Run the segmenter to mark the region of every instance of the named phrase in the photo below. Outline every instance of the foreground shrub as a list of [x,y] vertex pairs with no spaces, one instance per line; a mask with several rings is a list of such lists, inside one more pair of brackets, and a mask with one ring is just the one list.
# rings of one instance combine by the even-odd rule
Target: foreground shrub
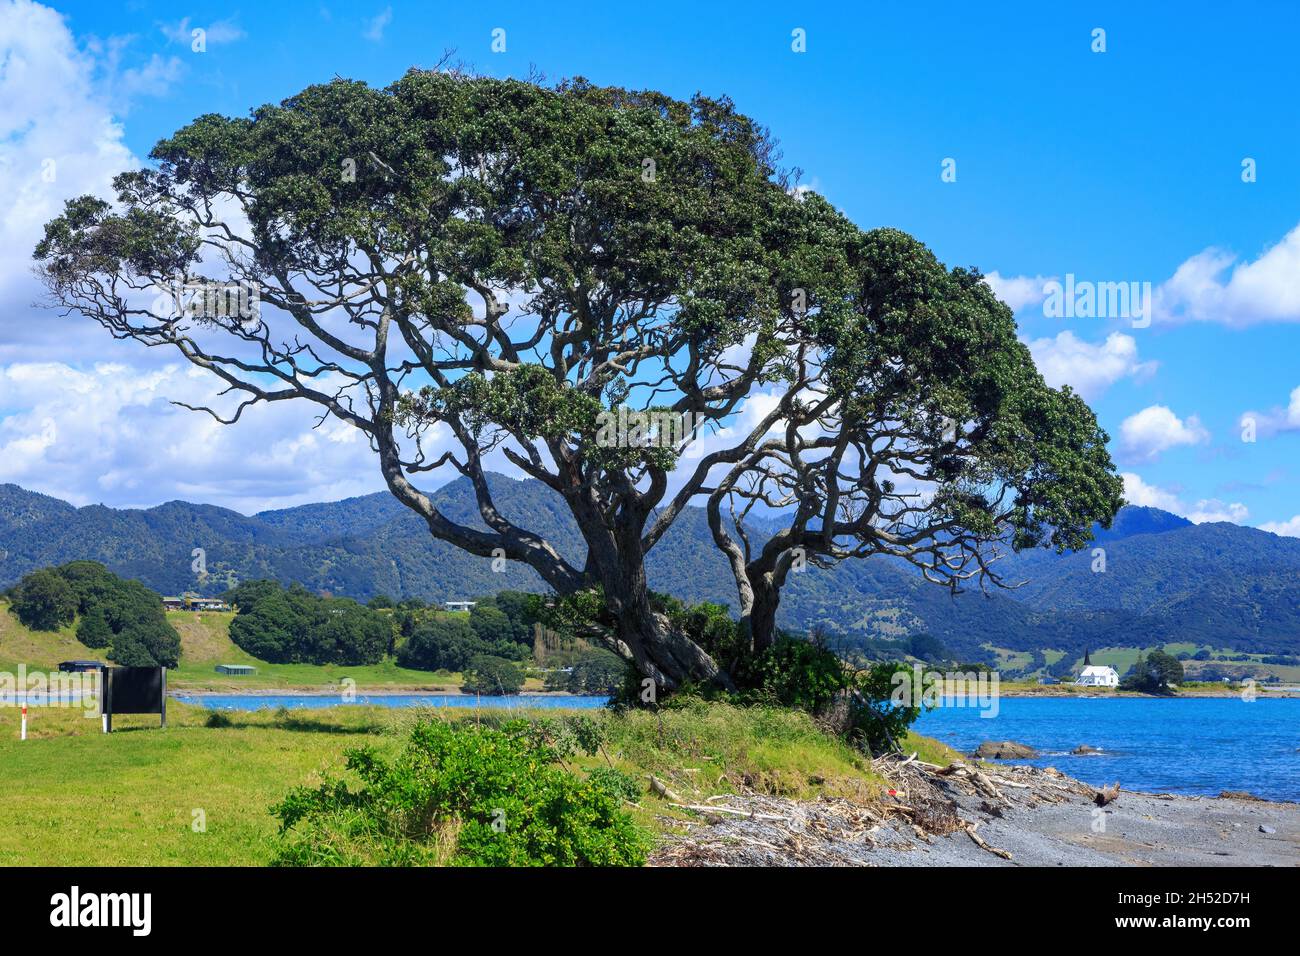
[[340,780],[328,780],[317,789],[297,788],[271,810],[280,819],[282,840],[273,862],[279,865],[420,865],[440,864],[512,866],[641,865],[648,849],[647,840],[621,806],[622,794],[611,788],[613,781],[601,775],[583,780],[562,767],[558,752],[525,720],[510,721],[499,729],[425,718],[416,723],[402,752],[390,761],[370,747],[348,751],[346,766],[362,780],[359,790]]
[[603,788],[622,799],[631,802],[636,802],[641,795],[643,789],[634,778],[627,773],[615,767],[597,767],[590,771],[588,779],[594,784]]
[[898,662],[875,663],[853,675],[847,700],[848,708],[848,734],[869,752],[874,753],[900,749],[898,742],[906,736],[909,728],[921,714],[921,706],[912,699],[896,700],[898,686],[894,675],[908,673],[908,666]]
[[817,643],[782,634],[771,647],[762,653],[744,675],[746,685],[762,692],[781,705],[799,708],[813,714],[821,713],[848,688],[851,678],[843,663],[832,651]]

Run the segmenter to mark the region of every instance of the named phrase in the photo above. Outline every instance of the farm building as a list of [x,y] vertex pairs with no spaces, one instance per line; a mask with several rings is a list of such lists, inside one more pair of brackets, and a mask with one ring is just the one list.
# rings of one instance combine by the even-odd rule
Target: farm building
[[254,674],[256,670],[255,666],[242,664],[217,664],[215,670],[219,673],[238,676],[246,676]]

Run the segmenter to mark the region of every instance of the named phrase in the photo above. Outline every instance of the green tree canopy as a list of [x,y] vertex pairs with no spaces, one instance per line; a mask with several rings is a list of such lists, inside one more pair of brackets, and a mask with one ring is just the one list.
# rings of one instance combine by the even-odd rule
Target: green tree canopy
[[13,609],[24,623],[37,629],[52,630],[71,622],[78,615],[77,637],[87,648],[109,648],[108,659],[124,666],[177,666],[181,651],[179,635],[166,619],[160,596],[138,581],[120,578],[96,561],[74,561],[56,568],[41,569],[25,577],[17,589]]
[[108,647],[112,643],[114,635],[112,630],[101,607],[95,606],[82,616],[77,627],[77,640],[87,647],[94,649]]
[[518,694],[524,684],[524,674],[522,669],[516,662],[489,655],[479,654],[472,657],[465,669],[464,678],[464,690],[471,693],[498,695],[511,695]]
[[353,665],[378,663],[390,651],[394,638],[394,621],[387,615],[346,598],[321,598],[297,584],[285,590],[276,581],[248,581],[226,593],[226,598],[240,609],[230,626],[230,637],[235,644],[255,657],[272,663],[304,663]]
[[65,579],[55,569],[45,568],[28,573],[20,582],[11,605],[13,611],[22,623],[33,630],[54,631],[72,622],[78,610],[77,595]]
[[[302,400],[366,435],[391,493],[422,518],[432,535],[485,558],[526,562],[560,596],[597,595],[599,638],[666,688],[697,679],[734,687],[728,671],[656,606],[646,587],[645,559],[686,506],[706,504],[716,544],[734,576],[751,655],[772,646],[779,595],[790,569],[873,554],[896,557],[939,584],[1000,583],[992,560],[1000,547],[1078,548],[1120,506],[1120,487],[1092,412],[1073,393],[1048,389],[1016,335],[1011,315],[973,270],[944,268],[921,243],[894,229],[863,232],[816,194],[793,193],[768,133],[723,98],[685,100],[574,81],[553,86],[414,69],[384,90],[340,79],[234,118],[206,114],[154,147],[152,167],[119,175],[114,199],[78,197],[49,225],[35,252],[44,281],[59,306],[93,318],[118,338],[172,348],[223,384],[228,403],[205,411],[231,424],[253,403]],[[579,527],[588,553],[574,564],[525,522],[507,519],[494,504],[483,462],[495,455],[552,489]],[[472,522],[441,513],[421,483],[429,472],[466,475],[477,494]],[[756,505],[787,510],[791,521],[761,543],[749,541],[744,520]]]

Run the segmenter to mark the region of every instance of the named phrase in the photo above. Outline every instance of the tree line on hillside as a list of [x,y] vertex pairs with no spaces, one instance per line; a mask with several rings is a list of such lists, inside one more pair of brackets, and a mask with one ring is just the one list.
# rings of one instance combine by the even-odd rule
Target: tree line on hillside
[[[536,595],[508,590],[481,599],[466,613],[448,613],[413,599],[398,603],[383,595],[371,600],[370,606],[392,606],[405,641],[396,654],[398,664],[415,669],[459,671],[465,675],[464,688],[472,692],[503,694],[516,693],[525,679],[522,664],[532,655],[540,600]],[[622,683],[628,666],[618,655],[577,641],[573,650],[552,651],[545,685],[547,690],[586,694],[612,694]]]
[[[268,662],[353,665],[377,663],[391,656],[402,668],[462,673],[466,691],[496,694],[518,694],[525,680],[525,666],[533,652],[536,595],[506,590],[480,599],[468,612],[451,612],[414,597],[399,601],[381,594],[363,605],[351,599],[316,595],[298,583],[285,587],[273,580],[246,581],[223,595],[239,611],[230,626],[231,641],[254,657]],[[608,693],[622,681],[625,665],[617,655],[582,644],[573,654],[560,654],[557,663],[572,665],[554,669],[547,682],[548,689],[588,693]]]
[[167,620],[160,596],[137,581],[124,579],[112,573],[101,563],[90,561],[74,561],[63,565],[33,571],[7,592],[11,610],[25,626],[37,631],[55,631],[76,621],[76,639],[91,649],[108,649],[108,659],[122,666],[158,666],[175,667],[179,661],[181,648],[179,635]]
[[[450,613],[419,603],[406,601],[398,609],[399,626],[406,638],[396,657],[401,666],[425,670],[463,671],[474,656],[488,656],[521,663],[531,655],[533,640],[533,620],[530,609],[531,596],[520,592],[504,591],[493,597],[480,599],[468,613]],[[371,600],[371,606],[388,600],[381,597]]]
[[229,627],[231,641],[256,658],[272,663],[293,663],[357,665],[378,663],[394,650],[395,632],[389,617],[349,599],[318,596],[296,582],[285,589],[276,581],[258,580],[243,583],[227,591],[223,597],[239,610]]

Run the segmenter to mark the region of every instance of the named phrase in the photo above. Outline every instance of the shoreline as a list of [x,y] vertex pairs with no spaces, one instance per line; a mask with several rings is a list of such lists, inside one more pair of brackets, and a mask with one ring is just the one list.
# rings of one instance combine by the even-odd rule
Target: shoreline
[[[276,688],[189,689],[183,688],[168,688],[168,696],[175,698],[182,696],[196,697],[227,696],[267,697],[272,696],[331,697],[340,696],[340,690],[317,685]],[[404,688],[385,685],[381,689],[371,690],[359,686],[352,689],[356,696],[377,697],[394,696],[491,697],[501,696],[520,697],[581,698],[600,695],[578,695],[565,691],[524,691],[510,695],[477,695],[464,692],[458,689],[420,687]]]
[[[1046,687],[1041,690],[1020,687],[1009,689],[998,689],[999,698],[1033,698],[1037,697],[1091,699],[1163,699],[1167,700],[1212,698],[1219,699],[1240,698],[1242,689],[1189,689],[1166,695],[1132,691],[1119,691],[1098,692],[1094,690],[1084,691],[1063,690]],[[1273,698],[1284,699],[1300,697],[1300,688],[1289,688],[1271,690],[1262,685],[1256,685],[1257,699]]]
[[[1089,692],[1052,689],[1012,688],[998,690],[998,696],[1003,699],[1048,698],[1099,699],[1159,699],[1168,700],[1213,698],[1226,699],[1241,697],[1240,689],[1189,690],[1170,695],[1160,695],[1137,692]],[[305,696],[337,696],[341,685],[316,684],[275,687],[213,687],[210,683],[194,688],[172,685],[168,695],[213,696],[267,696],[282,695]],[[475,696],[463,693],[458,686],[434,685],[399,685],[383,684],[372,688],[358,685],[351,689],[359,696],[394,696],[428,694],[442,696]],[[1300,688],[1273,690],[1257,686],[1258,699],[1288,699],[1300,697]],[[576,695],[566,691],[524,690],[518,696],[571,697],[602,696],[598,695]]]
[[945,768],[916,764],[914,757],[883,769],[897,789],[869,806],[833,798],[810,802],[748,793],[727,801],[744,814],[690,822],[653,852],[651,866],[879,866],[883,867],[1020,866],[1294,866],[1300,851],[1300,803],[1226,797],[1204,797],[1122,790],[1112,801],[1098,807],[1095,788],[1052,769],[960,762]]

